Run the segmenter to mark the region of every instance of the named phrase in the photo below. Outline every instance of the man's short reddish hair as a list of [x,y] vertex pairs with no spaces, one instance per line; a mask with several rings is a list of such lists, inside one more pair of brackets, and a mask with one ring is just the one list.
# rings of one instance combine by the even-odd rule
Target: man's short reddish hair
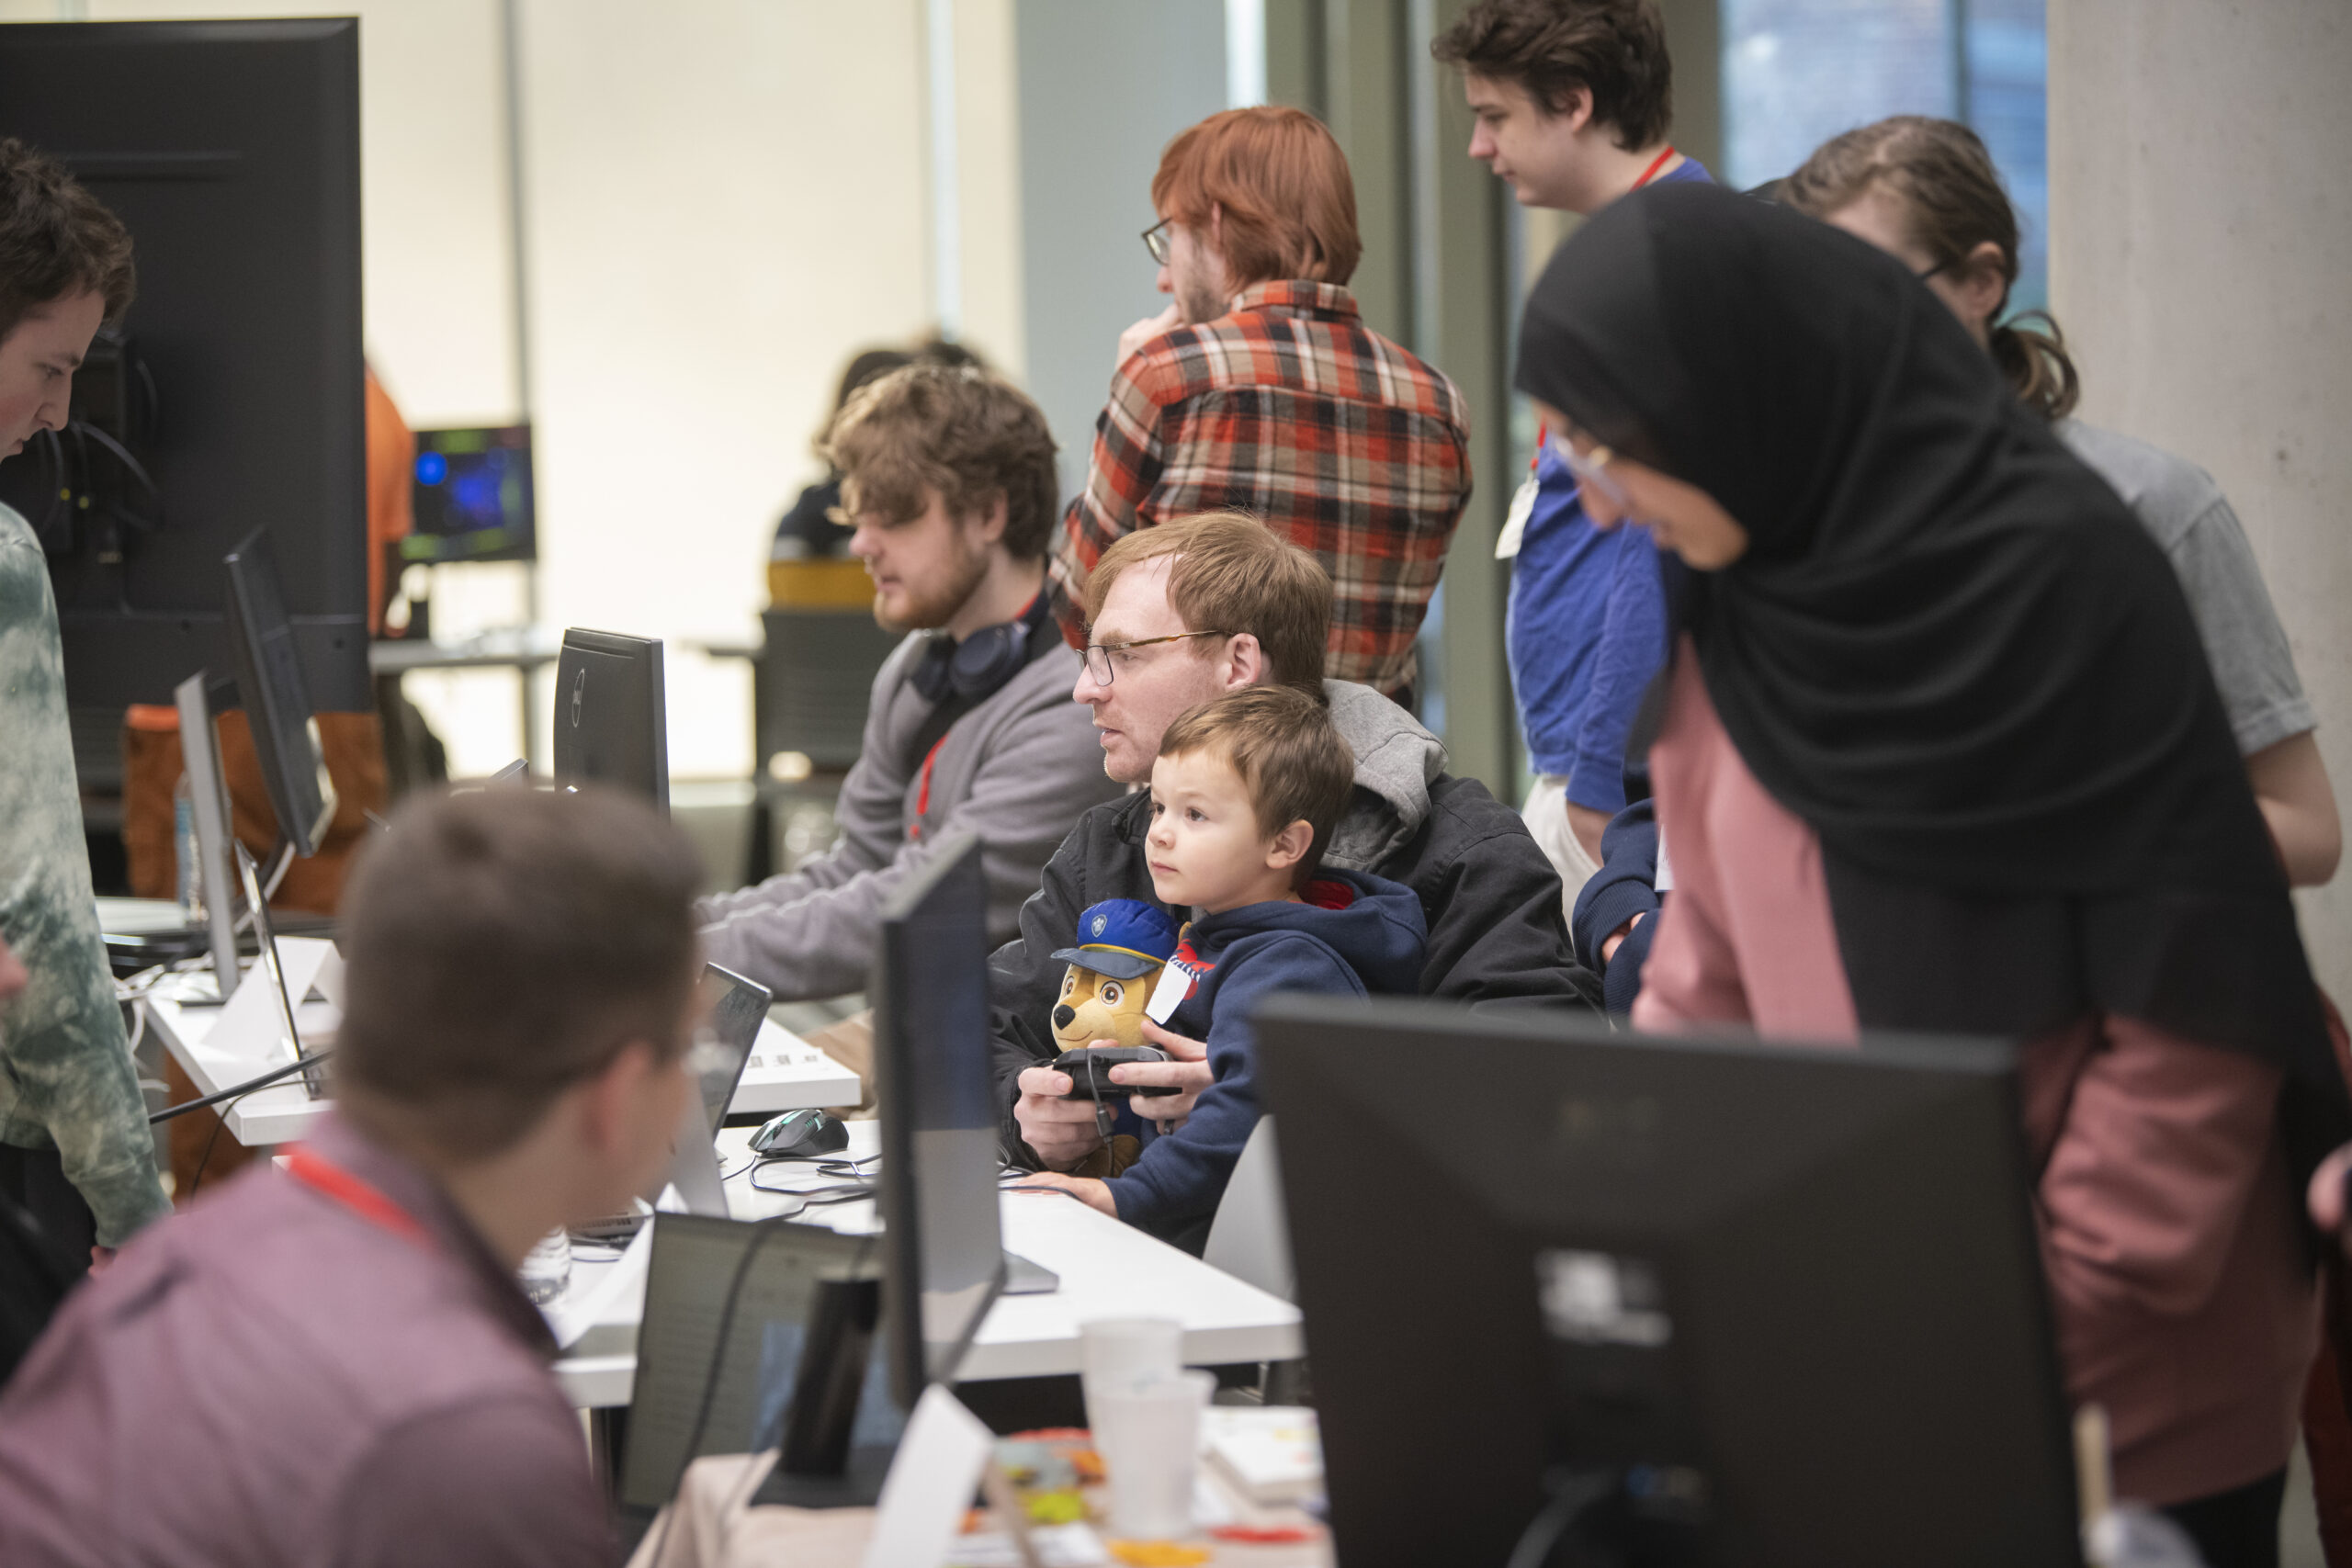
[[1181,132],[1167,145],[1150,192],[1159,215],[1205,231],[1213,207],[1221,209],[1222,248],[1233,288],[1280,279],[1306,279],[1342,286],[1351,278],[1362,254],[1351,175],[1344,154],[1328,130],[1310,115],[1295,108],[1261,106],[1222,111]]

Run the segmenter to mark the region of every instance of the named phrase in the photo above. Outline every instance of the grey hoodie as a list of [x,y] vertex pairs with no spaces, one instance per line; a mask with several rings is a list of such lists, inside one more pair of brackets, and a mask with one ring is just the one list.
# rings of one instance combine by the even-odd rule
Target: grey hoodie
[[1017,930],[1017,912],[1055,847],[1089,808],[1121,793],[1104,773],[1091,712],[1070,697],[1081,662],[1076,651],[1057,644],[952,726],[929,765],[906,752],[934,705],[910,683],[927,640],[919,633],[903,642],[875,680],[860,758],[846,778],[835,809],[840,836],[831,852],[797,870],[741,891],[707,897],[698,906],[707,958],[766,986],[781,1000],[833,996],[865,987],[873,962],[880,907],[891,891],[926,862],[930,845],[953,826],[967,827],[980,838],[989,892],[989,940],[1000,942]]
[[1324,684],[1334,724],[1355,756],[1355,794],[1345,815],[1336,826],[1323,863],[1345,870],[1373,873],[1413,836],[1430,813],[1431,786],[1442,776],[1447,756],[1442,742],[1396,705],[1370,687],[1359,683],[1327,680]]

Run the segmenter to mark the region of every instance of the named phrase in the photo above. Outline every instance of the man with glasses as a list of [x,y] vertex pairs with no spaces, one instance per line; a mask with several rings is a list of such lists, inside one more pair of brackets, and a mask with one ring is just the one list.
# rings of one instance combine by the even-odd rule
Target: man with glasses
[[1350,170],[1337,143],[1318,121],[1296,109],[1259,107],[1217,114],[1178,135],[1166,149],[1150,193],[1160,220],[1143,236],[1171,306],[1123,333],[1108,404],[1099,419],[1086,488],[1068,510],[1051,570],[1063,629],[1077,640],[1089,573],[1114,540],[1176,517],[1223,507],[1245,511],[1317,558],[1338,588],[1324,671],[1410,704],[1418,683],[1414,644],[1471,488],[1465,404],[1437,369],[1366,327],[1346,286],[1361,254]]
[[[752,978],[782,1000],[829,997],[862,989],[871,968],[881,906],[950,828],[967,827],[983,840],[990,942],[1006,940],[1047,858],[1084,811],[1118,792],[1099,772],[1085,717],[1066,700],[1080,660],[1057,635],[1043,592],[1045,554],[1059,500],[1053,441],[1041,411],[1018,389],[978,367],[918,361],[861,388],[839,412],[826,443],[840,480],[850,546],[875,581],[874,615],[886,629],[912,633],[885,665],[873,687],[860,756],[845,780],[835,809],[840,836],[826,854],[754,886],[703,900],[704,940],[710,960]],[[856,1031],[832,1043],[854,1064]]]
[[[1186,710],[1234,690],[1262,683],[1289,684],[1326,701],[1355,759],[1355,790],[1331,837],[1324,863],[1406,884],[1419,897],[1429,931],[1418,987],[1424,995],[1472,1002],[1500,998],[1593,996],[1596,986],[1567,954],[1557,878],[1520,819],[1476,782],[1446,774],[1442,746],[1404,710],[1364,685],[1323,678],[1333,602],[1331,581],[1314,558],[1245,514],[1221,513],[1167,522],[1111,545],[1086,584],[1091,636],[1073,694],[1092,716],[1108,777],[1125,784],[1148,783],[1165,729]],[[1140,792],[1089,811],[1046,865],[1043,885],[1020,910],[1020,936],[991,957],[992,1025],[1008,1155],[1025,1165],[1096,1176],[1113,1175],[1091,1101],[1065,1100],[1070,1080],[1050,1067],[1063,964],[1053,955],[1077,944],[1080,914],[1103,899],[1156,900],[1145,850],[1151,798]],[[1175,1087],[1180,1096],[1143,1102],[1162,1125],[1180,1123],[1212,1077],[1200,1046],[1147,1021],[1145,1037],[1177,1059],[1109,1069],[1119,1088]]]
[[[1514,559],[1507,623],[1508,657],[1534,783],[1523,806],[1530,828],[1559,871],[1570,903],[1602,863],[1601,831],[1628,803],[1623,776],[1626,739],[1643,696],[1668,647],[1657,548],[1642,529],[1600,533],[1585,518],[1564,443],[1545,443],[1511,510],[1498,553]],[[1460,68],[1476,127],[1467,152],[1509,183],[1521,205],[1589,214],[1645,184],[1708,179],[1706,169],[1670,145],[1671,70],[1662,19],[1653,0],[1481,0],[1431,44],[1436,60]]]

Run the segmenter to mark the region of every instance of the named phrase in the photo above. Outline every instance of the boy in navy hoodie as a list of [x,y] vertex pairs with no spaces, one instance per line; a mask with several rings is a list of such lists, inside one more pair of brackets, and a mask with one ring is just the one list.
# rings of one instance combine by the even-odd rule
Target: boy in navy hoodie
[[1337,870],[1318,874],[1322,852],[1353,787],[1354,760],[1324,704],[1292,687],[1259,685],[1191,708],[1165,730],[1151,779],[1152,816],[1145,848],[1157,897],[1173,908],[1196,910],[1153,994],[1147,1014],[1177,1034],[1204,1041],[1215,1079],[1187,1120],[1147,1142],[1136,1164],[1108,1181],[1046,1173],[1028,1181],[1065,1189],[1093,1206],[1197,1254],[1235,1165],[1261,1112],[1254,1089],[1254,1009],[1273,992],[1414,994],[1427,935],[1422,908],[1409,887],[1371,875]]

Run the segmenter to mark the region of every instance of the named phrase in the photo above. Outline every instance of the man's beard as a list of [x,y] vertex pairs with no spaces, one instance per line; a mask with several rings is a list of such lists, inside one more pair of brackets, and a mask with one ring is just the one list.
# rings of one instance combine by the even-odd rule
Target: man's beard
[[908,606],[904,615],[895,618],[886,615],[878,596],[874,604],[874,616],[880,628],[894,635],[942,627],[956,614],[982,582],[989,569],[985,551],[969,548],[959,537],[956,545],[958,552],[942,588],[932,593],[918,596],[910,587],[908,591]]
[[1230,298],[1218,292],[1215,287],[1189,281],[1177,301],[1185,325],[1197,325],[1219,319],[1231,312]]

